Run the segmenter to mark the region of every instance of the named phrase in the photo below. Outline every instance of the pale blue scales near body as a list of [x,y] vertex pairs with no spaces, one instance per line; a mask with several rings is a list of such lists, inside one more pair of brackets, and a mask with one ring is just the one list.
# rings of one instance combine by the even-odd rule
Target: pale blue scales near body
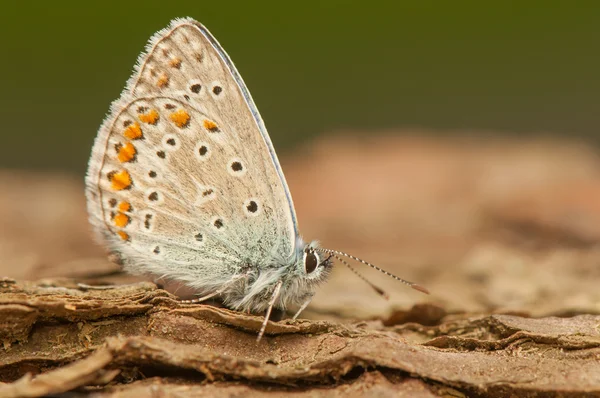
[[258,339],[262,337],[272,308],[284,310],[291,305],[300,307],[294,318],[308,305],[318,285],[327,278],[335,258],[357,273],[342,257],[350,258],[373,267],[419,290],[426,292],[421,286],[403,280],[353,256],[320,247],[316,242],[305,243],[299,233],[293,202],[276,154],[261,117],[241,77],[226,53],[204,26],[190,18],[174,20],[151,38],[120,98],[114,102],[96,137],[86,177],[86,193],[90,220],[99,241],[109,249],[112,258],[130,272],[164,278],[185,284],[201,296],[197,302],[217,295],[230,309],[266,314]]

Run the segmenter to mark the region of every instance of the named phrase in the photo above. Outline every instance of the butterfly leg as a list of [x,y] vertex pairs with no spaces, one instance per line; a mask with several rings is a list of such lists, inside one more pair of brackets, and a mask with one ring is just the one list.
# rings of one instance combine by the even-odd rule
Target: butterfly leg
[[81,290],[85,291],[92,290],[102,290],[119,289],[125,287],[134,287],[139,284],[137,283],[122,284],[110,285],[90,285],[82,283],[77,283],[77,287]]
[[214,292],[204,296],[197,298],[189,300],[180,300],[180,303],[189,304],[199,303],[207,300],[211,298],[219,295],[225,292],[233,283],[247,275],[243,274],[234,277],[223,285],[222,287]]
[[309,305],[312,300],[314,296],[315,295],[310,295],[307,300],[303,303],[299,309],[295,314],[292,319],[293,320],[297,319],[297,318],[304,309]]
[[257,344],[261,340],[263,336],[271,314],[272,309],[279,295],[281,287],[283,282],[279,281],[275,287],[272,297],[269,303],[267,311],[258,336],[257,339]]
[[187,304],[191,304],[200,303],[209,299],[222,293],[226,290],[226,287],[222,287],[224,288],[219,289],[216,291],[207,295],[197,298],[189,300],[180,300],[180,303]]

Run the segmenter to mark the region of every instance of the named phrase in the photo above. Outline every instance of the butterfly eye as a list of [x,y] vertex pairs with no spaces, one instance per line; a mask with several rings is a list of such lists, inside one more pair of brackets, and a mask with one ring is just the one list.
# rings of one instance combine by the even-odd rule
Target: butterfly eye
[[306,273],[309,274],[313,272],[317,267],[319,263],[319,258],[317,254],[315,252],[311,251],[307,251],[304,255],[304,264]]

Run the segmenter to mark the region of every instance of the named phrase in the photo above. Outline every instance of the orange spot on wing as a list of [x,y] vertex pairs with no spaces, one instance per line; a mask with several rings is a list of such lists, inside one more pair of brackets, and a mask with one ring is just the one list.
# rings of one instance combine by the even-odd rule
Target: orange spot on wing
[[118,210],[122,212],[127,212],[131,211],[131,204],[128,202],[120,202],[118,206]]
[[120,213],[116,214],[113,220],[115,226],[122,228],[126,226],[130,221],[130,217],[123,213],[118,212]]
[[123,231],[118,231],[117,233],[121,238],[121,239],[126,241],[130,239],[129,235],[125,232]]
[[212,132],[218,132],[219,130],[219,129],[216,123],[210,120],[206,120],[208,119],[204,120],[203,124],[206,129]]
[[169,63],[171,67],[173,67],[179,69],[181,65],[181,61],[182,62],[180,58],[174,57],[176,58],[172,58]]
[[147,112],[139,115],[139,119],[144,123],[151,124],[156,124],[156,123],[159,119],[159,115],[157,111],[153,109],[152,109]]
[[137,122],[135,122],[127,127],[124,131],[123,134],[125,137],[131,140],[139,139],[143,137],[143,135],[140,126]]
[[180,109],[170,114],[170,118],[173,123],[174,123],[180,128],[186,127],[189,123],[190,117],[189,113],[182,109]]
[[157,81],[157,85],[159,88],[163,88],[167,86],[169,82],[169,77],[166,73],[162,73],[158,80]]
[[127,142],[125,145],[121,146],[118,152],[118,160],[121,162],[128,162],[132,161],[135,157],[137,152],[134,146],[131,142]]
[[119,190],[123,190],[129,188],[132,184],[131,175],[125,170],[123,170],[109,175],[109,178],[111,182],[112,189],[119,191]]

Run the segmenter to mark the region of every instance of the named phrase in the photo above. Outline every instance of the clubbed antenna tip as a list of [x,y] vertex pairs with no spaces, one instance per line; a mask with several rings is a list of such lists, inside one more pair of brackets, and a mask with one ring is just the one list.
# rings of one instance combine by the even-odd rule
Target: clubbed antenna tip
[[389,295],[382,289],[378,287],[371,283],[370,282],[371,287],[380,295],[387,300],[389,300]]
[[414,283],[410,286],[414,289],[421,292],[426,294],[430,294],[429,290],[424,287],[420,285]]

